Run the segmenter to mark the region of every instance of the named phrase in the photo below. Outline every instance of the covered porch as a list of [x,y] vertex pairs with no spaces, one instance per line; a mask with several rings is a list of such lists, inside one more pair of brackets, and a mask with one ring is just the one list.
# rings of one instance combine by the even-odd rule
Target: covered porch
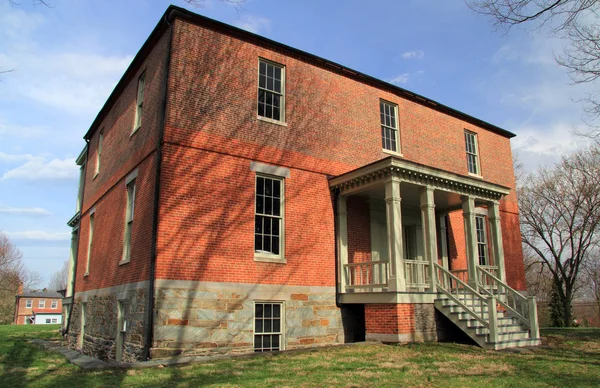
[[[433,303],[440,286],[457,287],[455,277],[477,291],[479,282],[493,282],[495,278],[505,284],[504,258],[499,209],[499,200],[509,193],[509,188],[487,182],[478,177],[463,176],[396,158],[389,157],[334,178],[330,180],[330,188],[336,195],[336,234],[338,250],[338,278],[341,303]],[[453,222],[452,241],[448,240],[450,219],[460,221],[461,232],[456,230],[458,222]],[[481,279],[483,273],[493,276],[488,279]]]

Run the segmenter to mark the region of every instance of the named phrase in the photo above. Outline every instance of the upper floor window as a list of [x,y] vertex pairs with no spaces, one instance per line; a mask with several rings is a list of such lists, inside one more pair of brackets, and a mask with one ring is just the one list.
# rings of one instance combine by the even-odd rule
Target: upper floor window
[[52,300],[51,304],[51,308],[53,309],[57,309],[58,307],[58,301],[54,300]]
[[102,129],[99,133],[98,145],[96,157],[96,162],[95,175],[97,175],[100,171],[101,157],[103,145],[103,131]]
[[26,300],[26,308],[32,308],[32,300]]
[[487,249],[486,226],[486,220],[485,216],[475,216],[476,232],[478,252],[479,265],[489,265],[488,251]]
[[398,126],[397,113],[397,105],[389,103],[384,101],[380,101],[380,112],[382,136],[382,148],[394,152],[399,152]]
[[39,308],[45,308],[45,300],[39,300],[38,305]]
[[277,121],[285,122],[285,74],[283,66],[260,59],[259,64],[258,106],[258,116]]
[[263,176],[258,175],[256,179],[255,214],[255,253],[270,255],[277,257],[282,257],[281,248],[282,250],[283,212],[283,179]]
[[480,171],[479,162],[478,147],[477,134],[469,131],[465,130],[465,144],[466,148],[467,162],[468,172],[477,175],[481,175]]
[[135,198],[136,188],[134,179],[127,184],[127,199],[125,231],[122,262],[128,262],[130,258],[131,244],[131,234],[134,217]]
[[134,131],[138,129],[142,125],[143,107],[144,98],[145,84],[145,70],[138,79],[137,97],[136,102],[136,107],[134,127]]

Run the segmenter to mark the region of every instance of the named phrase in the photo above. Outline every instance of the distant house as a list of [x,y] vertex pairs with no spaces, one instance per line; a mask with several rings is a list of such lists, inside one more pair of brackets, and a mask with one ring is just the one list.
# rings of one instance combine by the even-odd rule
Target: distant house
[[15,313],[13,322],[18,325],[41,324],[62,324],[62,300],[63,296],[58,292],[42,291],[37,292],[31,292],[21,293],[16,296]]

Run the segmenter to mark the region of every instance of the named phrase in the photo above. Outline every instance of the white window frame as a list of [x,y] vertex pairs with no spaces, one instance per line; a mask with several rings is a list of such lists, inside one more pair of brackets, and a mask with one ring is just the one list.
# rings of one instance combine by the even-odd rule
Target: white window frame
[[481,215],[475,215],[475,228],[477,244],[477,248],[478,265],[485,266],[490,266],[487,238],[487,229],[486,231],[487,220],[485,216]]
[[124,235],[123,252],[122,259],[120,264],[124,264],[130,262],[131,250],[131,236],[134,218],[135,201],[136,189],[136,179],[134,178],[126,183],[127,199],[125,219]]
[[[259,352],[278,351],[285,350],[285,345],[286,341],[285,336],[285,305],[283,301],[259,300],[255,300],[253,308],[253,348],[255,352]],[[278,305],[280,309],[280,314],[279,318],[275,318],[271,312],[271,325],[273,324],[275,319],[279,319],[280,325],[279,331],[265,331],[265,321],[269,318],[258,318],[256,313],[257,311],[257,305],[263,305],[263,315],[264,313],[264,305],[272,305],[270,306]],[[256,336],[279,336],[279,349],[272,349],[272,347],[266,348],[262,346],[265,343],[261,343],[261,347],[257,349],[256,342]],[[257,320],[262,319],[263,328],[259,332],[257,325]]]
[[95,177],[99,174],[101,166],[101,157],[103,145],[104,136],[103,131],[104,133],[104,129],[103,129],[99,131],[98,144],[96,156],[96,161],[95,172],[94,177]]
[[39,300],[38,303],[38,308],[45,308],[45,300]]
[[58,323],[57,318],[52,318],[51,323],[55,324]]
[[[399,127],[398,105],[380,98],[380,121],[382,145],[382,150],[387,153],[397,154],[401,155],[401,147]],[[386,147],[387,131],[391,131],[394,135],[395,146],[394,149],[388,148]],[[391,119],[388,123],[387,116]],[[389,115],[387,110],[385,109],[389,107]],[[392,140],[390,139],[390,144]]]
[[144,103],[146,70],[144,70],[138,78],[136,99],[135,118],[132,133],[136,131],[140,128],[142,124],[143,112],[143,103]]
[[29,299],[26,300],[26,306],[24,307],[28,308],[32,308],[33,304],[33,300]]
[[51,303],[51,309],[57,309],[58,307],[58,301],[54,300],[52,300]]
[[91,258],[91,253],[93,246],[94,225],[95,223],[95,212],[92,212],[89,217],[89,224],[88,243],[86,261],[86,269],[84,275],[84,276],[88,276],[89,274]]
[[[254,214],[255,218],[254,227],[254,257],[256,261],[279,262],[285,262],[285,180],[283,177],[265,174],[257,173],[255,177],[254,208]],[[277,254],[264,251],[256,251],[257,223],[256,225],[257,217],[260,217],[272,219],[279,219],[279,253]],[[280,182],[280,194],[279,198],[280,202],[279,216],[262,213],[257,212],[258,183],[260,179],[267,179]],[[262,235],[265,236],[264,232]]]
[[49,318],[45,318],[45,322],[46,324],[50,324],[51,323],[51,319]]
[[[481,171],[479,153],[478,137],[476,133],[465,129],[464,133],[465,141],[465,145],[467,164],[467,170],[470,175],[481,176]],[[474,166],[475,171],[471,171],[471,166]]]
[[[271,61],[263,58],[259,58],[258,67],[257,98],[257,118],[266,121],[285,125],[286,121],[285,107],[286,107],[285,99],[286,93],[285,94],[286,87],[286,76],[285,65]],[[265,111],[265,115],[260,115],[260,96],[261,90],[266,93],[271,93],[280,97],[280,115],[279,119],[276,119],[266,116],[266,109]],[[273,89],[268,89],[266,83],[264,87],[261,87],[260,82],[261,78],[260,69],[261,63],[265,63],[268,66],[272,66],[281,70],[281,78],[279,81],[281,85],[281,89],[279,93]]]

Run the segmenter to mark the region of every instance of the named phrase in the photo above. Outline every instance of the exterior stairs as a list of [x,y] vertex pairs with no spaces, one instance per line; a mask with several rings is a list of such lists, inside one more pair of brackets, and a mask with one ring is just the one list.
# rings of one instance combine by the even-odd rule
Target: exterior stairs
[[534,297],[527,298],[511,288],[489,272],[482,268],[478,268],[477,290],[461,280],[442,267],[437,264],[438,274],[437,286],[438,296],[434,304],[436,309],[444,315],[479,345],[483,348],[497,350],[518,347],[537,346],[541,344],[537,319],[537,312]]

